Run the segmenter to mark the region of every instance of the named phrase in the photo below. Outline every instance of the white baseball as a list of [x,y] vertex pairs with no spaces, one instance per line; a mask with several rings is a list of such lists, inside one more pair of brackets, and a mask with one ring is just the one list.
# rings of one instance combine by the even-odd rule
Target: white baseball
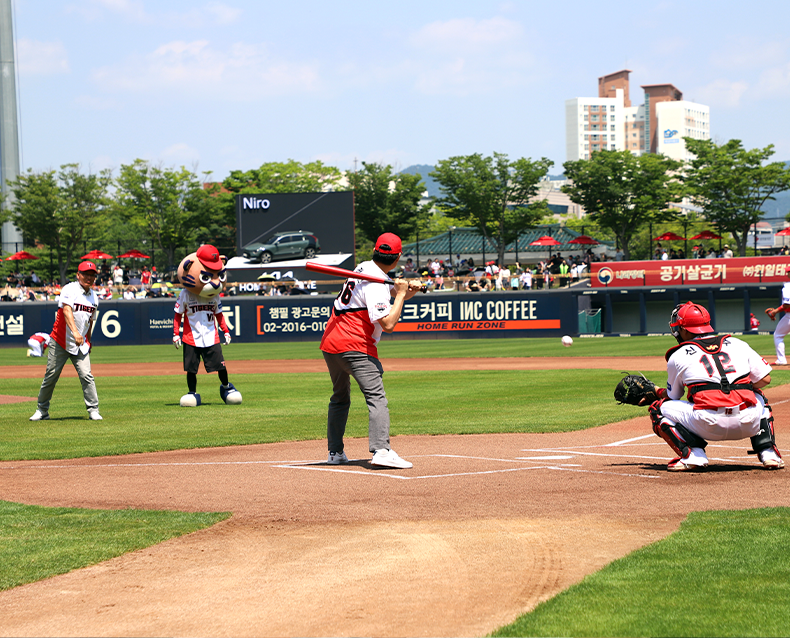
[[570,336],[566,335],[567,336],[563,336],[561,340],[563,345],[566,347],[570,347],[573,343],[573,339]]

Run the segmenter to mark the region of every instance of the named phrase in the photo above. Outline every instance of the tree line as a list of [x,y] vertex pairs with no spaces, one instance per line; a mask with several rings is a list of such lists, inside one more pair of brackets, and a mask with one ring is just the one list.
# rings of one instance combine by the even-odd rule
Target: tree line
[[[554,163],[550,159],[511,158],[497,152],[488,157],[478,154],[452,157],[439,161],[430,175],[440,184],[440,196],[426,202],[422,177],[398,172],[389,164],[362,162],[361,169],[347,174],[321,162],[272,162],[248,171],[234,170],[221,182],[211,182],[209,173],[201,176],[185,168],[168,168],[142,160],[121,166],[116,177],[108,170],[84,174],[78,164],[66,164],[58,170],[24,172],[11,186],[15,202],[5,214],[22,231],[26,244],[47,246],[63,283],[85,249],[119,245],[158,251],[158,263],[171,267],[202,243],[212,243],[231,255],[236,245],[236,194],[307,192],[354,189],[358,253],[368,255],[377,236],[388,230],[409,241],[441,232],[455,224],[474,227],[495,246],[501,264],[507,245],[551,216],[546,200],[539,198],[540,187]],[[704,221],[722,234],[730,234],[741,256],[746,254],[748,230],[762,217],[761,207],[778,193],[790,189],[790,169],[781,162],[771,162],[773,146],[748,151],[738,139],[719,144],[711,140],[683,139],[694,158],[688,164],[655,154],[636,156],[628,151],[598,151],[588,160],[566,161],[563,166],[568,183],[562,188],[571,201],[583,207],[587,215],[580,224],[594,225],[608,238],[614,238],[628,260],[644,227],[671,222]],[[694,204],[699,213],[682,212],[679,202]]]

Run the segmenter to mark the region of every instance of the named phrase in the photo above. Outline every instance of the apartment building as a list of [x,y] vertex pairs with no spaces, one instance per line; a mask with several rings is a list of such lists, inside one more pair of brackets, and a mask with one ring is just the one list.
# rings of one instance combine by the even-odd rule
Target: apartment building
[[628,150],[637,155],[645,152],[660,153],[675,159],[689,160],[683,137],[710,139],[710,115],[708,106],[683,100],[683,93],[671,84],[641,85],[645,101],[640,105],[632,105],[630,98],[630,70],[625,69],[598,79],[598,97],[582,97],[566,100],[566,160],[589,159],[591,154],[599,150]]

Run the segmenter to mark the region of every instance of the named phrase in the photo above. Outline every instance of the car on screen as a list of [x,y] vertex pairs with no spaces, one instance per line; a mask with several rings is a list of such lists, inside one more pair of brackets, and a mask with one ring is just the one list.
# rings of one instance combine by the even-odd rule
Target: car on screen
[[277,232],[264,242],[257,242],[249,244],[243,247],[243,254],[249,261],[265,264],[275,261],[291,259],[313,259],[320,251],[320,243],[318,239],[311,231],[300,231]]

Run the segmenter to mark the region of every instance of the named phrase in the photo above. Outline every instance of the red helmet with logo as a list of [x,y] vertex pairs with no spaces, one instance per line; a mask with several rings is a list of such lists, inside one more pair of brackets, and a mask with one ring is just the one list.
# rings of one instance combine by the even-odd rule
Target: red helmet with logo
[[707,334],[715,332],[710,323],[711,319],[708,310],[700,305],[688,301],[687,303],[676,306],[672,313],[669,325],[672,335],[679,339],[680,334],[680,328],[684,328],[689,332],[695,334]]

